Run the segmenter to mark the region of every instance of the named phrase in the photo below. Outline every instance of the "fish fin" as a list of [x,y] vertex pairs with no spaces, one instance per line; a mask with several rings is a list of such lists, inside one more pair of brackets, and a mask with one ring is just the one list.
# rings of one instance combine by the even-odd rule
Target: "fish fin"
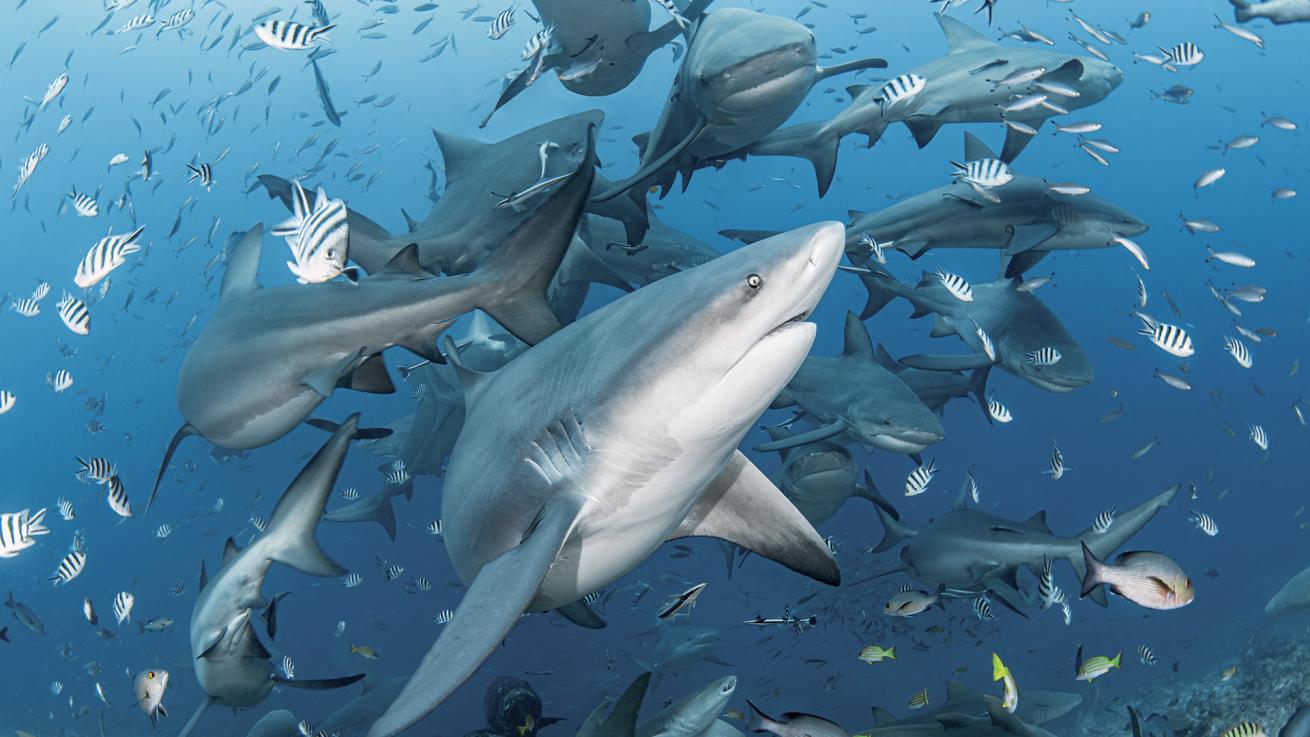
[[729,541],[818,581],[836,586],[840,583],[840,571],[824,541],[805,518],[776,486],[739,450],[706,489],[683,521],[668,539],[692,536],[714,537]]
[[850,85],[845,88],[846,94],[850,97],[852,101],[868,90],[872,88],[872,85],[864,84],[857,84],[853,85]]
[[586,153],[577,170],[561,185],[547,196],[534,212],[513,229],[470,276],[486,285],[476,305],[517,338],[532,346],[560,328],[560,323],[546,302],[547,290],[572,241],[592,187],[596,166],[595,125],[588,127]]
[[932,355],[916,354],[904,357],[899,360],[904,366],[935,371],[965,371],[992,365],[992,361],[983,353],[975,354],[953,355]]
[[792,156],[809,160],[814,167],[820,198],[826,194],[834,179],[841,137],[841,132],[822,121],[801,124],[775,130],[758,140],[747,149],[748,156]]
[[905,254],[914,261],[920,258],[931,246],[930,241],[926,238],[911,236],[911,237],[897,241],[892,247]]
[[1058,233],[1060,229],[1058,225],[1047,223],[1037,223],[1035,224],[1021,224],[1011,225],[1006,228],[1010,235],[1004,254],[1012,257],[1032,250],[1040,246]]
[[857,277],[868,292],[868,297],[866,303],[859,316],[861,320],[866,320],[878,312],[897,297],[902,295],[904,286],[899,282],[887,271],[870,260],[855,264],[869,269],[869,273],[857,273]]
[[965,714],[964,713],[938,713],[932,718],[945,729],[972,727],[982,721],[980,718]]
[[652,677],[651,671],[647,670],[632,681],[604,720],[597,733],[613,737],[633,737],[636,733],[637,716]]
[[214,702],[213,696],[206,696],[197,710],[183,728],[177,737],[189,737],[189,736],[205,713]]
[[844,342],[843,357],[856,357],[870,360],[874,360],[874,351],[871,339],[866,327],[859,317],[849,310],[846,316],[844,327]]
[[208,583],[208,575],[204,558],[201,559],[199,578],[198,581],[198,591],[203,591]]
[[775,236],[784,231],[766,230],[727,229],[719,231],[720,235],[731,240],[736,240],[746,244],[754,243]]
[[1047,534],[1053,534],[1047,522],[1047,515],[1046,510],[1040,510],[1032,515],[1022,523],[1023,526],[1033,530]]
[[967,392],[974,395],[985,418],[992,424],[992,420],[987,399],[987,384],[992,366],[988,365],[974,369],[970,374]]
[[305,375],[301,380],[302,384],[324,398],[330,397],[337,387],[342,385],[343,380],[349,376],[357,365],[364,359],[364,348],[354,353],[350,354],[330,365],[322,367]]
[[1129,705],[1127,709],[1130,719],[1131,729],[1133,737],[1143,737],[1141,726],[1141,722],[1139,714],[1133,706]]
[[1011,279],[1022,278],[1023,274],[1035,267],[1038,263],[1048,255],[1048,251],[1032,250],[1017,254],[1008,259],[1005,267],[1004,276]]
[[770,441],[754,447],[753,450],[757,452],[768,452],[784,450],[806,444],[816,442],[830,438],[845,432],[849,427],[845,421],[839,419],[821,426],[813,430]]
[[258,278],[258,268],[262,248],[263,228],[262,224],[256,224],[247,231],[235,233],[229,238],[228,254],[220,289],[220,304],[229,299],[233,299],[259,289]]
[[860,219],[869,215],[869,212],[860,210],[848,209],[847,211],[848,219],[852,225],[853,224]]
[[993,696],[985,695],[984,700],[992,725],[1018,737],[1022,737],[1032,734],[1035,730],[1003,707],[1000,701]]
[[289,591],[274,595],[263,614],[266,625],[267,632],[271,640],[275,640],[277,629],[277,617],[278,605],[280,601],[293,592]]
[[203,658],[208,657],[210,653],[220,642],[223,638],[226,632],[226,628],[208,633],[205,638],[201,640],[197,649],[199,653],[196,657],[197,660]]
[[390,257],[382,268],[374,275],[379,277],[386,276],[413,279],[432,279],[436,276],[422,267],[419,261],[417,243],[409,243]]
[[943,315],[938,314],[934,316],[933,326],[930,331],[930,337],[936,338],[948,336],[957,334],[955,330]]
[[951,54],[994,48],[997,44],[957,19],[938,13],[937,19],[945,36]]
[[967,131],[964,135],[964,159],[966,162],[987,159],[996,159],[997,155],[984,143],[977,136]]
[[390,379],[381,352],[367,358],[352,372],[349,382],[349,388],[356,391],[378,394],[390,394],[395,392],[395,388]]
[[305,690],[328,690],[346,687],[365,678],[366,674],[361,673],[343,677],[323,679],[304,679],[300,678],[288,679],[276,674],[272,677],[273,681],[283,686]]
[[232,537],[228,537],[225,541],[224,548],[222,555],[222,564],[225,565],[241,553],[241,549]]
[[819,66],[816,81],[855,71],[871,69],[884,69],[888,67],[887,60],[875,57],[865,58],[866,59],[855,60],[828,67]]
[[942,126],[942,122],[938,118],[922,117],[907,118],[904,122],[914,138],[917,145],[920,149],[924,148],[930,143]]
[[588,629],[599,629],[607,627],[603,618],[596,614],[585,601],[580,599],[572,603],[556,608],[557,612],[566,619],[575,624]]
[[[1023,133],[1012,128],[1007,128],[1006,137],[1000,159],[1007,164],[1011,164],[1017,157],[1036,136]],[[1032,127],[1039,131],[1045,120],[1034,123]]]
[[710,122],[705,117],[698,117],[684,138],[669,148],[657,158],[652,161],[641,166],[638,171],[623,180],[611,184],[611,188],[593,197],[594,202],[604,202],[612,199],[634,187],[642,184],[645,180],[658,173],[685,152],[688,147],[705,131]]
[[469,678],[500,644],[537,594],[540,586],[577,523],[583,502],[581,490],[576,493],[555,493],[543,509],[521,543],[483,566],[471,582],[450,623],[446,625],[397,698],[367,732],[368,737],[391,737],[417,722],[438,706]]
[[1082,550],[1084,571],[1081,583],[1080,598],[1085,598],[1098,586],[1102,585],[1101,574],[1104,565],[1084,542],[1081,549]]
[[350,442],[354,439],[359,417],[357,412],[349,417],[308,463],[280,498],[270,517],[266,532],[254,545],[268,546],[267,557],[271,560],[282,563],[306,574],[327,577],[339,576],[346,573],[346,569],[330,559],[319,546],[315,536],[315,531],[344,459]]
[[[890,510],[883,505],[875,503],[875,510],[884,528],[884,536],[878,545],[873,549],[873,553],[884,552],[893,548],[902,542],[917,535],[918,531],[901,522],[898,516],[894,514],[894,510]],[[905,565],[892,570],[906,570]]]
[[199,431],[188,423],[184,423],[175,433],[166,449],[158,470],[155,481],[145,507],[144,514],[148,514],[157,494],[159,486],[171,460],[182,440],[193,435],[200,435]]
[[479,129],[485,128],[494,114],[513,99],[526,90],[546,69],[555,67],[542,59],[541,68],[537,66],[537,58],[533,57],[504,87],[492,108],[478,124]]
[[875,727],[881,727],[893,725],[898,721],[896,717],[886,710],[876,706],[871,707]]

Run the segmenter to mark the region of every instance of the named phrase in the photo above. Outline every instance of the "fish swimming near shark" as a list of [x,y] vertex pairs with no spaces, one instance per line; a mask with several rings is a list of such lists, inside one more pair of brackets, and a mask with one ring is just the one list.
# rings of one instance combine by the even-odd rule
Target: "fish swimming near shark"
[[805,321],[834,276],[845,238],[841,224],[822,223],[753,244],[624,296],[570,324],[493,374],[479,374],[456,363],[467,397],[467,419],[449,463],[442,500],[445,545],[454,569],[469,590],[395,703],[371,728],[368,737],[390,737],[438,707],[500,644],[523,612],[557,609],[568,618],[594,627],[598,618],[580,599],[634,569],[666,540],[699,535],[725,539],[822,582],[836,584],[840,571],[821,537],[777,488],[737,448],[738,443],[800,366],[813,342],[814,326]]
[[273,563],[282,563],[310,575],[329,577],[344,575],[347,571],[329,558],[319,546],[314,534],[352,440],[358,435],[358,414],[339,424],[325,445],[312,457],[283,494],[269,520],[265,532],[242,551],[230,537],[225,545],[223,567],[203,585],[193,610],[190,634],[196,677],[207,696],[178,737],[189,736],[212,705],[240,708],[253,706],[265,700],[276,685],[316,690],[340,688],[363,678],[363,674],[331,679],[286,678],[275,671],[271,656],[260,641],[251,622],[252,611],[265,605],[261,591],[265,577]]
[[[1106,98],[1123,80],[1123,72],[1110,63],[1098,59],[1033,48],[1003,47],[952,17],[936,15],[949,47],[949,54],[904,72],[924,80],[923,89],[909,98],[887,105],[882,86],[856,85],[846,88],[852,100],[848,107],[828,121],[798,124],[763,136],[747,148],[748,155],[798,156],[812,160],[816,173],[821,197],[826,192],[835,172],[840,141],[849,134],[864,133],[871,148],[892,123],[904,123],[921,149],[927,145],[945,123],[1010,123],[1000,160],[1011,163],[1032,139],[1047,119],[1057,114],[1056,109],[1071,111],[1088,107]],[[1039,105],[1007,111],[1014,101],[1044,94],[1056,108]],[[1000,84],[1011,79],[1018,80],[1010,84]]]

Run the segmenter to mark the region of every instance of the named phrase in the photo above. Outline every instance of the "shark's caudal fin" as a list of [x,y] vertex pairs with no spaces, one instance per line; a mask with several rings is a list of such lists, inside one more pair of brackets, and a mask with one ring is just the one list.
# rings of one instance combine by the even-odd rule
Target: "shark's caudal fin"
[[556,608],[557,612],[571,622],[579,626],[590,629],[599,629],[604,628],[608,625],[600,616],[595,613],[585,601],[581,599],[570,604]]
[[[1162,509],[1170,503],[1178,490],[1179,485],[1175,484],[1154,497],[1115,517],[1114,524],[1105,533],[1098,533],[1092,528],[1086,529],[1073,538],[1066,557],[1073,567],[1080,581],[1086,581],[1089,575],[1083,552],[1083,543],[1096,560],[1104,560],[1136,534]],[[1095,588],[1088,596],[1103,606],[1108,603],[1103,588]]]
[[902,293],[904,287],[888,272],[870,260],[855,265],[868,269],[867,273],[859,272],[857,276],[868,292],[868,298],[864,307],[859,316],[859,320],[866,320],[878,312]]
[[732,240],[736,240],[746,244],[751,244],[777,235],[785,231],[775,230],[758,230],[736,229],[719,230],[719,234]]
[[557,189],[546,197],[537,210],[519,224],[470,276],[486,285],[476,304],[516,337],[531,346],[560,328],[559,322],[546,302],[547,289],[571,243],[591,190],[596,167],[595,130],[594,126],[589,128],[586,153],[577,170]]
[[[349,259],[358,264],[371,274],[384,267],[401,245],[391,233],[371,219],[347,207],[349,232]],[[258,182],[264,186],[270,199],[277,199],[289,210],[293,209],[293,190],[292,183],[280,177],[264,174],[257,177]],[[306,194],[313,198],[318,195],[306,188]]]
[[182,440],[193,435],[199,435],[198,431],[188,423],[184,423],[175,433],[166,449],[157,472],[156,478],[146,505],[143,514],[148,514],[157,494],[159,486],[173,456]]
[[828,190],[834,177],[841,137],[840,132],[825,122],[810,122],[776,130],[757,141],[746,150],[749,156],[789,156],[808,159],[815,169],[819,197],[823,197]]
[[368,737],[391,737],[417,722],[438,706],[473,674],[482,663],[500,644],[537,594],[540,585],[576,524],[582,503],[581,495],[558,494],[544,507],[523,541],[482,567],[473,580],[454,614],[394,702],[367,732]]
[[370,497],[323,515],[322,520],[326,522],[345,523],[370,521],[379,524],[393,543],[396,539],[397,525],[392,502],[393,495],[383,490]]
[[347,570],[327,557],[319,546],[315,536],[315,531],[357,428],[359,417],[357,413],[347,418],[329,440],[312,458],[280,498],[270,518],[266,532],[251,547],[260,547],[260,554],[310,575],[328,577],[344,575]]

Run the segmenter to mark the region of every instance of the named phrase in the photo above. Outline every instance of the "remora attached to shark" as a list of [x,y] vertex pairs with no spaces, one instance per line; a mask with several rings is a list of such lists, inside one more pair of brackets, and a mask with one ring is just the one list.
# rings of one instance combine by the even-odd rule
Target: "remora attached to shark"
[[363,678],[363,674],[331,680],[285,679],[276,673],[270,655],[260,641],[251,622],[252,611],[266,605],[261,590],[267,572],[275,561],[307,574],[326,577],[341,576],[347,571],[328,557],[315,540],[316,527],[358,427],[357,413],[337,427],[325,445],[312,457],[283,494],[269,520],[267,530],[242,551],[229,537],[223,554],[224,564],[211,580],[203,581],[191,619],[190,638],[197,679],[207,696],[179,736],[190,735],[207,709],[214,704],[235,708],[248,707],[264,701],[276,685],[310,689],[340,688]]
[[597,200],[606,201],[634,188],[633,196],[644,203],[646,185],[656,183],[667,193],[676,174],[682,174],[685,189],[696,167],[743,150],[788,120],[817,82],[853,70],[887,67],[886,60],[874,58],[854,61],[828,68],[818,66],[814,33],[796,21],[738,8],[728,8],[708,13],[700,19],[656,127],[646,136],[636,139],[642,150],[638,171],[597,195]]
[[1263,2],[1253,2],[1249,0],[1229,0],[1234,7],[1235,21],[1244,23],[1257,18],[1266,18],[1276,24],[1284,24],[1296,22],[1310,22],[1310,0],[1267,0]]
[[[1071,111],[1088,107],[1102,100],[1122,82],[1123,74],[1115,65],[1090,57],[1076,56],[1033,48],[1003,47],[954,18],[938,14],[937,18],[949,46],[949,54],[904,72],[925,79],[925,88],[907,100],[884,104],[879,86],[856,85],[847,88],[852,104],[829,121],[806,123],[774,131],[748,148],[747,154],[797,156],[810,159],[815,166],[821,196],[833,177],[841,138],[854,133],[866,134],[868,147],[876,144],[891,123],[904,122],[920,148],[925,147],[946,123],[1016,122],[1036,130],[1058,113],[1039,104],[1005,113],[1004,108],[1019,98],[1043,94],[1053,106]],[[1009,127],[1001,159],[1012,162],[1034,136]],[[1040,75],[1018,84],[1001,85],[997,83],[1022,70],[1042,70]],[[1067,93],[1042,90],[1042,85]]]
[[[1046,513],[1042,510],[1023,522],[1009,520],[969,508],[966,494],[962,494],[955,507],[920,529],[914,529],[902,522],[886,502],[876,506],[885,531],[883,539],[873,551],[884,552],[904,543],[900,553],[902,563],[874,577],[907,571],[927,585],[943,585],[952,590],[975,592],[989,591],[1017,612],[1023,603],[1018,593],[1017,574],[1022,567],[1038,572],[1047,558],[1068,560],[1081,582],[1085,572],[1081,545],[1086,544],[1100,559],[1110,555],[1145,526],[1161,508],[1169,504],[1178,489],[1174,486],[1115,517],[1114,526],[1100,534],[1089,528],[1070,538],[1056,536],[1046,524]],[[1098,588],[1090,596],[1103,607],[1107,602],[1103,588]]]
[[[996,365],[1034,385],[1052,392],[1067,392],[1093,382],[1094,374],[1089,358],[1052,311],[1031,292],[1018,290],[1018,278],[973,285],[974,301],[965,303],[951,295],[935,275],[924,272],[917,286],[903,283],[871,262],[865,262],[868,272],[857,274],[870,293],[862,318],[866,318],[880,310],[896,297],[904,298],[914,306],[913,319],[933,314],[935,319],[930,335],[935,338],[956,334],[974,353],[957,355],[911,355],[899,359],[900,364],[913,368],[949,371],[971,370]],[[1033,354],[1047,348],[1057,350],[1060,358],[1054,362],[1034,360]],[[979,328],[987,334],[993,345],[995,360],[989,357],[978,334]]]
[[435,338],[460,315],[481,307],[524,342],[535,343],[560,327],[545,301],[546,288],[571,241],[590,189],[595,166],[594,145],[588,143],[587,154],[570,179],[544,199],[536,211],[503,237],[499,247],[471,273],[441,279],[419,266],[417,249],[412,244],[391,257],[386,266],[353,284],[341,281],[260,288],[257,278],[263,231],[260,225],[235,238],[220,292],[219,307],[181,364],[176,403],[185,420],[166,451],[150,497],[151,504],[173,452],[183,438],[197,433],[221,448],[238,449],[258,447],[276,441],[301,423],[339,386],[377,394],[394,392],[381,352],[398,345],[430,360],[440,360]]
[[754,244],[631,293],[579,319],[489,376],[460,369],[468,400],[467,419],[448,467],[442,502],[447,553],[469,591],[392,708],[369,730],[370,737],[391,736],[423,718],[469,678],[505,637],[523,612],[556,609],[576,622],[598,621],[580,599],[634,569],[665,541],[690,536],[720,537],[823,582],[837,584],[840,573],[824,542],[786,498],[737,448],[742,438],[800,366],[814,340],[815,326],[805,321],[830,283],[843,249],[842,225],[825,222]]

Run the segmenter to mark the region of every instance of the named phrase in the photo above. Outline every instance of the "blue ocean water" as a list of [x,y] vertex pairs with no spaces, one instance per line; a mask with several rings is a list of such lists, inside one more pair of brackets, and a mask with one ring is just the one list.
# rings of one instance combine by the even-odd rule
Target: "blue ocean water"
[[[1023,687],[1081,693],[1083,706],[1047,728],[1056,733],[1123,731],[1123,704],[1217,684],[1225,667],[1251,670],[1250,642],[1299,625],[1265,617],[1264,602],[1308,563],[1302,523],[1305,432],[1292,408],[1305,389],[1295,366],[1306,338],[1304,206],[1269,196],[1274,187],[1306,188],[1305,26],[1254,24],[1264,51],[1215,27],[1214,13],[1231,20],[1228,3],[1000,2],[991,28],[967,6],[950,11],[993,38],[1023,21],[1074,54],[1068,10],[1125,35],[1129,43],[1105,48],[1126,79],[1106,100],[1068,118],[1100,121],[1121,152],[1104,168],[1078,150],[1074,137],[1044,129],[1013,165],[1017,172],[1082,183],[1152,225],[1138,240],[1151,259],[1146,273],[1123,248],[1053,254],[1034,271],[1056,278],[1037,292],[1088,352],[1097,373],[1092,386],[1052,395],[996,370],[989,385],[1017,420],[993,427],[967,399],[946,407],[947,438],[924,453],[942,470],[926,494],[906,499],[900,491],[914,464],[903,455],[856,453],[911,526],[948,510],[966,470],[979,481],[983,510],[1018,521],[1044,508],[1056,534],[1073,535],[1109,506],[1123,510],[1178,482],[1180,495],[1127,546],[1165,552],[1194,578],[1197,601],[1178,611],[1150,612],[1113,597],[1109,609],[1075,600],[1071,623],[1034,609],[1027,620],[997,606],[995,621],[977,623],[966,598],[902,623],[882,617],[882,605],[908,578],[903,573],[854,590],[832,590],[753,556],[729,577],[715,541],[688,541],[690,556],[668,545],[606,591],[606,630],[582,630],[552,614],[527,616],[473,678],[413,733],[458,735],[484,726],[483,692],[496,675],[525,676],[542,696],[546,715],[567,718],[544,733],[574,731],[603,695],[617,696],[655,645],[654,614],[666,597],[708,581],[690,623],[719,630],[717,656],[665,676],[648,699],[648,709],[729,673],[740,679],[731,707],[818,713],[854,731],[870,726],[870,705],[906,715],[908,698],[926,687],[935,706],[951,677],[991,694],[990,652],[1000,653]],[[450,2],[420,13],[413,2],[330,2],[334,54],[319,62],[343,117],[340,128],[326,124],[304,53],[244,48],[262,3],[197,4],[190,35],[90,32],[105,16],[95,4],[25,2],[4,11],[0,48],[16,57],[1,73],[0,115],[15,133],[0,149],[0,163],[9,173],[40,143],[51,148],[6,214],[0,292],[21,298],[42,279],[54,287],[35,320],[0,313],[0,386],[18,401],[0,420],[0,513],[45,507],[51,532],[17,557],[0,560],[0,585],[42,618],[45,634],[32,633],[4,611],[10,642],[0,644],[0,728],[42,734],[99,734],[138,735],[149,729],[132,696],[132,676],[149,667],[171,671],[163,732],[179,729],[200,700],[187,633],[202,558],[216,571],[225,537],[247,540],[324,436],[308,427],[235,460],[215,461],[203,439],[184,443],[148,517],[140,514],[163,449],[181,421],[174,400],[179,363],[216,306],[221,250],[231,232],[285,219],[285,209],[251,186],[255,172],[292,178],[316,164],[329,141],[340,141],[311,180],[395,232],[430,208],[427,162],[442,163],[429,128],[494,141],[562,115],[602,108],[601,173],[618,180],[636,166],[630,137],[653,126],[677,68],[671,48],[655,52],[631,86],[606,98],[577,97],[548,75],[477,130],[535,25],[520,8],[517,24],[499,41]],[[291,655],[301,677],[408,675],[440,631],[432,616],[458,604],[462,591],[440,543],[424,527],[439,516],[441,479],[420,475],[413,502],[396,502],[401,534],[393,545],[378,526],[320,526],[319,538],[331,556],[367,579],[358,589],[273,566],[264,594],[288,591],[273,656]],[[922,151],[899,125],[871,150],[844,141],[833,188],[820,200],[808,161],[757,157],[696,174],[689,189],[650,203],[661,220],[726,251],[722,228],[785,229],[871,210],[947,183],[966,129],[999,149],[1002,125],[948,125]],[[891,76],[946,53],[929,2],[716,2],[711,7],[744,6],[811,24],[825,64],[871,54],[887,58]],[[113,273],[84,338],[60,326],[53,306],[87,248],[106,233],[131,230],[129,213],[111,206],[149,148],[162,185],[132,181],[130,197],[150,251]],[[883,534],[872,507],[857,498],[822,527],[849,582],[894,564],[895,553],[869,554]],[[1181,393],[1153,378],[1153,369],[1179,374],[1178,362],[1135,335],[1136,270],[1148,283],[1152,311],[1185,326],[1198,346],[1185,374],[1195,389]],[[269,709],[285,708],[315,723],[359,690],[334,692],[281,690],[254,710],[211,710],[198,734],[242,734]],[[1243,305],[1242,325],[1273,328],[1245,370],[1222,351],[1234,317],[1211,297],[1207,282],[1266,286],[1265,302]],[[866,323],[893,354],[964,352],[955,338],[935,339],[899,300]],[[996,277],[995,251],[939,249],[914,262],[891,252],[889,268],[904,281],[941,266],[980,284]],[[839,272],[816,314],[816,356],[840,353],[844,312],[862,307],[866,292],[853,275]],[[335,418],[361,410],[368,425],[384,424],[414,411],[407,386],[391,397],[338,392],[315,414]],[[103,503],[103,488],[78,483],[76,457],[112,458],[139,513],[123,521]],[[827,119],[846,106],[846,84],[881,82],[876,69],[819,83],[790,122]],[[1080,642],[1091,655],[1124,651],[1124,668],[1091,686],[1073,681],[1073,655]],[[1175,74],[1133,58],[1188,40],[1203,46],[1205,62]],[[379,487],[378,457],[356,446],[337,484],[369,493]],[[112,625],[112,597],[121,590],[135,593],[133,623],[164,615],[177,623],[157,634]],[[67,587],[47,583],[77,530],[85,530],[87,570]],[[803,632],[742,626],[741,621],[787,608],[819,619]],[[382,580],[380,558],[434,583],[429,593]],[[77,218],[64,194],[101,189],[98,218]],[[1205,262],[1205,245],[1254,256],[1250,271]],[[261,266],[265,285],[292,281],[270,239]],[[176,1],[150,11],[145,1],[117,12],[105,31],[149,11],[162,18],[186,6]],[[855,658],[864,644],[897,645],[897,661],[868,666]],[[80,612],[87,596],[118,637],[99,640]],[[186,162],[215,162],[212,192],[186,181]],[[69,87],[26,125],[47,85],[66,68]],[[1165,104],[1150,95],[1176,83],[1196,89],[1189,105]],[[1042,475],[1054,439],[1071,470],[1059,482]],[[1180,229],[1180,213],[1221,223],[1221,233],[1191,235]],[[1207,538],[1188,521],[1189,508],[1213,515],[1222,533]],[[1262,137],[1254,149],[1224,153],[1213,147],[1242,133]],[[45,374],[64,368],[77,382],[62,395],[46,387]],[[1221,165],[1228,175],[1213,187],[1193,192],[1196,176]],[[1263,425],[1272,440],[1267,455],[1246,439],[1249,424]],[[459,47],[423,63],[431,45],[453,32]],[[594,285],[587,311],[619,297],[618,289]],[[221,127],[203,111],[260,74],[252,88],[219,104]],[[1290,117],[1300,131],[1262,127],[1263,113]],[[272,17],[309,21],[308,7],[287,5]],[[387,38],[366,39],[357,29],[376,16]],[[1142,667],[1133,650],[1147,642],[1161,662]],[[58,520],[57,498],[74,502],[76,520]],[[1151,24],[1129,34],[1127,20],[1150,9]],[[749,454],[768,472],[777,469],[776,454]],[[415,359],[398,349],[385,356],[392,369]],[[353,643],[377,650],[376,662],[350,654]],[[1066,566],[1056,580],[1074,594],[1079,586]],[[374,182],[347,180],[356,162]],[[162,523],[178,525],[165,541],[154,533]],[[1131,341],[1131,353],[1107,342],[1111,335]],[[1139,460],[1130,456],[1154,438],[1158,444]],[[355,100],[396,97],[384,108]],[[1164,307],[1166,288],[1182,317]],[[1121,405],[1123,418],[1099,421]],[[121,152],[129,163],[105,168]]]

